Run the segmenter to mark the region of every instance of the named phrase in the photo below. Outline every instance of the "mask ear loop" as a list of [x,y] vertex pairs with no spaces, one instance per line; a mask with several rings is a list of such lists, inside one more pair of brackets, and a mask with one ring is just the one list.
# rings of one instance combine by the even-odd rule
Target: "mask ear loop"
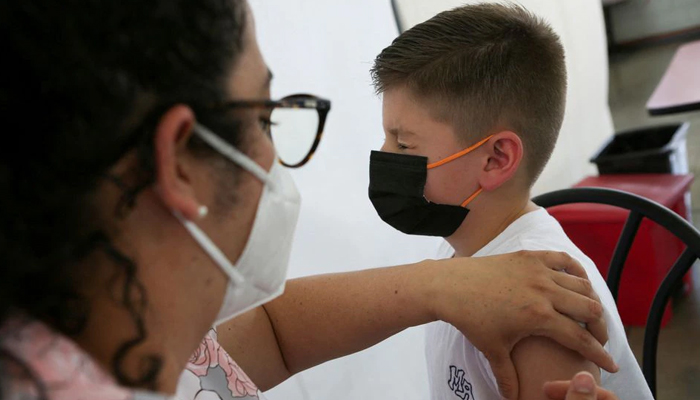
[[197,136],[230,160],[242,167],[256,177],[262,182],[267,184],[271,184],[267,171],[243,153],[222,139],[202,125],[195,123],[193,131]]
[[[195,123],[193,131],[196,135],[216,150],[233,162],[245,169],[265,184],[272,184],[267,172],[259,165],[243,153],[222,139],[202,125]],[[236,286],[242,285],[246,279],[235,267],[226,256],[196,224],[188,220],[178,212],[173,212],[174,216],[179,220],[190,233],[197,243],[201,246],[214,262],[218,264],[229,276]]]
[[467,205],[475,199],[478,195],[482,193],[483,189],[483,188],[480,187],[477,191],[464,201],[460,206],[466,208]]
[[179,220],[190,233],[197,243],[201,246],[214,262],[224,269],[236,286],[242,285],[245,281],[244,277],[234,266],[223,253],[219,248],[215,246],[208,236],[195,224],[185,218],[178,212],[173,212],[174,216]]
[[[471,152],[479,147],[484,144],[494,136],[490,135],[473,145],[465,149],[446,158],[436,162],[428,164],[427,168],[431,169],[439,167],[465,155]],[[465,200],[461,205],[461,207],[466,208],[466,206],[474,200],[477,196],[483,192],[483,188],[480,188]]]
[[428,164],[427,168],[430,169],[436,168],[450,162],[467,154],[471,152],[485,143],[493,137],[492,134],[473,145],[459,152],[439,161],[429,164]]

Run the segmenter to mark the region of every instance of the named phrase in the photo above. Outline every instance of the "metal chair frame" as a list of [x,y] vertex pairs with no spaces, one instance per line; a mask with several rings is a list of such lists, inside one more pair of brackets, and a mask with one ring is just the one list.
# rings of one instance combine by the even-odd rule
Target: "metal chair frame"
[[656,397],[656,372],[658,341],[663,314],[666,306],[674,290],[695,262],[700,256],[700,232],[683,218],[663,205],[642,197],[618,190],[599,188],[572,188],[547,193],[534,198],[533,202],[544,208],[577,203],[590,203],[610,205],[630,211],[619,238],[608,271],[607,284],[616,302],[624,265],[642,220],[646,218],[661,226],[680,239],[687,247],[668,272],[654,297],[645,328],[642,365],[643,373],[654,397]]

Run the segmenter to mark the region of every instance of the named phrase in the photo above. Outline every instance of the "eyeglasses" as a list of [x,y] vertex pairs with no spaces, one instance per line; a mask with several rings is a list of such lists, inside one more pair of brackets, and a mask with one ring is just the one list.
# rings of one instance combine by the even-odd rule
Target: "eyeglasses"
[[320,141],[327,116],[331,106],[331,101],[311,95],[305,94],[296,94],[285,97],[280,100],[245,100],[228,102],[218,105],[212,108],[245,108],[270,109],[270,117],[265,127],[273,142],[280,162],[285,166],[291,168],[297,168],[306,164],[314,154]]

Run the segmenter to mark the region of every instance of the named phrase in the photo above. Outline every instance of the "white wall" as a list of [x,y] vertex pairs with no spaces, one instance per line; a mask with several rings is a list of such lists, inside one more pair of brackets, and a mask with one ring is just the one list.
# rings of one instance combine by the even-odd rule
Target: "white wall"
[[629,0],[611,8],[613,27],[613,35],[618,43],[662,34],[700,26],[700,0]]
[[[565,48],[568,77],[567,105],[563,124],[557,145],[551,159],[533,189],[533,195],[571,186],[585,176],[596,173],[595,168],[588,161],[590,157],[613,132],[613,126],[608,104],[608,66],[605,31],[602,8],[598,0],[521,0],[517,2],[546,20],[559,35]],[[478,3],[483,0],[434,0],[429,2],[421,0],[396,0],[403,27],[406,29],[431,17],[437,13],[464,4]]]
[[[291,261],[291,276],[298,276],[412,262],[434,256],[437,239],[404,236],[380,221],[367,198],[369,151],[380,147],[383,139],[380,100],[373,94],[368,71],[374,58],[397,34],[389,0],[284,0],[250,0],[257,22],[258,38],[265,57],[275,76],[272,96],[279,97],[296,92],[308,92],[330,98],[333,102],[324,137],[315,156],[307,166],[292,172],[304,200]],[[601,10],[590,6],[594,0],[566,0],[567,7],[562,0],[533,1],[524,3],[552,17],[552,22],[563,37],[570,60],[571,92],[563,136],[550,167],[537,187],[538,191],[549,190],[569,185],[589,171],[586,159],[612,130],[607,105],[607,80]],[[325,364],[303,373],[267,393],[270,400],[324,399],[343,400],[367,400],[392,399],[415,400],[428,398],[423,351],[423,330],[414,327],[364,352]],[[415,8],[406,10],[404,18],[415,23],[457,2],[415,0],[401,3]]]
[[[434,256],[437,239],[406,236],[395,231],[378,218],[367,197],[370,150],[379,148],[383,140],[380,100],[374,95],[370,82],[369,69],[374,57],[398,35],[389,2],[372,0],[333,1],[313,0],[250,0],[257,23],[258,38],[264,55],[274,74],[273,96],[279,97],[296,92],[308,92],[329,98],[333,101],[324,137],[314,157],[307,166],[292,172],[302,195],[303,204],[290,267],[292,276],[341,271],[413,262]],[[400,334],[365,352],[326,364],[303,373],[268,393],[269,400],[323,399],[346,400],[368,400],[393,398],[410,400],[427,399],[427,395],[421,327]]]

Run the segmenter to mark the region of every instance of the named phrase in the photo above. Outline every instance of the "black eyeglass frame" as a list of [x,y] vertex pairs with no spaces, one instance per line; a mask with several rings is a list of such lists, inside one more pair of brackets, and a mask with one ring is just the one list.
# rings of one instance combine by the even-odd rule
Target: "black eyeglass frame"
[[320,97],[308,94],[294,94],[278,100],[272,100],[268,99],[260,100],[238,100],[226,102],[209,107],[215,109],[249,108],[256,109],[269,109],[271,113],[275,108],[315,109],[318,112],[319,120],[315,138],[313,143],[305,157],[297,163],[293,164],[289,164],[285,162],[280,158],[279,160],[281,164],[289,168],[298,168],[306,164],[312,158],[316,151],[323,135],[323,131],[328,114],[331,108],[331,101]]

